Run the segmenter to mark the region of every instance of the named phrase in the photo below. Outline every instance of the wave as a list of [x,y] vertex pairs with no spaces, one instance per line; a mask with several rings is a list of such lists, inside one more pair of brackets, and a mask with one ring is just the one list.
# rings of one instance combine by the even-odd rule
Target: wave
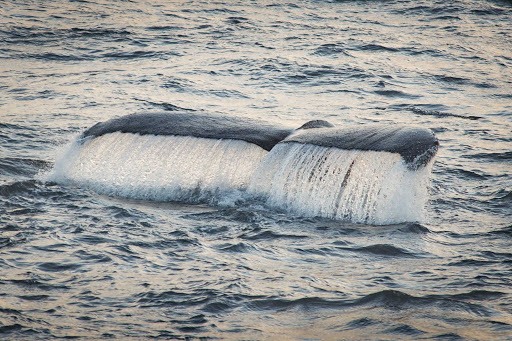
[[414,296],[398,290],[381,290],[356,299],[330,299],[318,297],[306,297],[295,299],[273,298],[255,298],[247,303],[250,309],[257,310],[279,310],[279,311],[298,308],[306,310],[332,309],[336,310],[343,309],[347,309],[364,306],[385,308],[391,310],[402,310],[424,308],[430,309],[434,307],[441,310],[448,311],[462,311],[474,316],[482,316],[489,317],[499,313],[473,301],[487,301],[497,299],[507,294],[501,292],[483,291],[474,291],[462,294],[448,295],[436,295]]
[[37,187],[35,180],[26,180],[24,181],[18,181],[4,184],[0,185],[0,196],[9,197],[33,192]]
[[492,235],[503,236],[510,237],[508,236],[512,237],[512,225],[511,225],[498,229],[488,232]]
[[419,95],[409,94],[401,91],[395,90],[377,90],[372,92],[374,92],[374,93],[382,96],[391,97],[395,97],[414,98],[418,98],[423,96]]
[[343,55],[347,56],[352,57],[346,50],[346,47],[340,44],[334,44],[331,43],[327,44],[323,44],[316,49],[313,54],[315,55],[324,56],[330,56]]
[[366,253],[380,256],[399,257],[414,257],[414,254],[404,249],[387,244],[378,244],[374,245],[371,245],[363,247],[353,248],[344,248],[350,251]]
[[42,169],[50,168],[51,164],[47,161],[35,159],[23,158],[5,157],[7,158],[0,158],[0,175],[9,176],[14,176],[18,175],[23,176],[32,176],[37,173]]
[[503,152],[493,152],[483,153],[469,154],[463,155],[460,157],[471,159],[484,159],[490,161],[490,162],[495,161],[500,161],[498,162],[512,160],[512,151],[505,151]]
[[38,26],[33,26],[29,27],[25,26],[12,26],[0,30],[0,33],[8,43],[15,44],[19,43],[28,44],[34,44],[39,45],[66,40],[85,39],[91,38],[104,39],[120,42],[121,41],[129,41],[131,32],[125,30],[121,30],[100,28],[89,28],[85,29],[76,27],[63,29],[48,29]]
[[462,115],[434,110],[428,110],[415,107],[409,107],[408,110],[409,110],[416,114],[421,115],[431,116],[438,117],[452,117],[471,120],[477,120],[481,118],[480,116],[468,115]]

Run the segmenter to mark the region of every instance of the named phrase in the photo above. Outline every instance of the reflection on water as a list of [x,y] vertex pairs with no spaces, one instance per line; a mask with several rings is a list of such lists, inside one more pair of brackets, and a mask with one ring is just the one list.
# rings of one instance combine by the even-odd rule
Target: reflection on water
[[[210,2],[164,2],[58,1],[41,3],[3,2],[0,24],[0,288],[0,335],[9,339],[49,339],[59,337],[81,337],[85,339],[127,338],[316,339],[506,339],[511,334],[510,207],[511,94],[510,79],[512,48],[510,4],[499,1],[340,2],[310,1],[287,3],[258,0],[252,3]],[[175,110],[182,108],[253,118],[294,127],[312,119],[325,119],[339,126],[373,123],[413,125],[433,129],[441,144],[434,164],[425,223],[410,223],[381,227],[314,218],[302,218],[269,209],[261,202],[231,207],[140,201],[104,196],[73,185],[65,186],[38,180],[54,163],[59,148],[93,123],[136,112]]]

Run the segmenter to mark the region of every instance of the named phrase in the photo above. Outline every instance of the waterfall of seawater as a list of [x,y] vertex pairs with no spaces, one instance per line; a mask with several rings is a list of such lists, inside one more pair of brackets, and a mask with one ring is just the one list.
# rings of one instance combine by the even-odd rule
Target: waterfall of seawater
[[116,132],[82,142],[75,141],[57,161],[51,173],[46,175],[46,180],[64,183],[70,183],[89,188],[103,194],[139,199],[166,201],[207,202],[233,206],[242,193],[247,192],[253,197],[263,198],[269,206],[281,209],[302,216],[318,216],[361,223],[378,224],[389,224],[407,221],[421,221],[428,196],[427,189],[431,165],[414,171],[408,169],[399,155],[393,153],[336,149],[297,143],[280,143],[269,152],[253,144],[236,140],[219,140],[182,136],[166,136],[140,135]]
[[212,195],[246,189],[254,172],[267,152],[258,146],[243,141],[229,140],[216,140],[192,137],[139,135],[116,132],[91,139],[82,143],[75,141],[57,161],[51,174],[47,175],[47,180],[59,182],[67,182],[90,188],[102,194],[161,201],[182,201],[194,202],[212,199]]
[[422,221],[424,208],[428,198],[427,185],[431,166],[414,171],[408,170],[400,155],[394,153],[337,149],[297,143],[282,143],[275,146],[260,164],[252,179],[249,189],[250,193],[267,198],[268,205],[306,216],[318,216],[351,221],[360,223],[381,224],[388,224],[406,221]]

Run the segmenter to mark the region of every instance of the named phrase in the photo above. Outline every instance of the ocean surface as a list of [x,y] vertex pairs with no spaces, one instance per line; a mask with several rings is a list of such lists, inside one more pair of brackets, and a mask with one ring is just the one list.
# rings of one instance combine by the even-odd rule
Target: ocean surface
[[[172,1],[0,1],[0,340],[84,339],[348,340],[512,340],[512,5],[510,1],[459,0],[449,1]],[[165,179],[173,174],[198,171],[210,163],[218,167],[216,182],[230,177],[233,173],[210,153],[197,158],[200,168],[188,163],[169,173],[163,165],[174,137],[148,137],[142,142],[134,134],[103,142],[104,164],[119,167],[119,172],[77,168],[70,180],[62,175],[67,160],[83,160],[76,164],[87,165],[88,152],[76,149],[75,138],[93,124],[123,115],[156,111],[208,113],[255,119],[295,128],[312,119],[326,120],[338,126],[402,124],[431,129],[441,142],[435,160],[410,184],[398,180],[394,186],[425,188],[424,201],[399,219],[359,219],[356,213],[324,218],[311,206],[330,188],[310,188],[316,196],[289,197],[286,205],[249,197],[242,190],[222,192],[205,197],[194,192],[171,195]],[[225,145],[246,169],[253,169],[260,152],[230,141]],[[396,207],[377,209],[380,218],[410,204],[406,191],[392,201]],[[365,154],[370,165],[383,158]],[[150,179],[147,170],[159,169]],[[349,204],[366,208],[362,201]]]

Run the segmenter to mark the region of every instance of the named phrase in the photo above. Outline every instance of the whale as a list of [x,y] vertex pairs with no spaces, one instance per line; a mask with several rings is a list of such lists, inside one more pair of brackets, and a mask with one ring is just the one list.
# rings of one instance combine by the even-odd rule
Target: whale
[[115,132],[162,136],[190,136],[211,139],[228,139],[245,141],[258,146],[268,151],[292,133],[295,129],[277,126],[261,120],[198,113],[166,112],[140,113],[128,115],[96,124],[82,133],[82,138],[96,137]]
[[116,117],[90,126],[75,138],[56,163],[49,179],[58,183],[69,184],[91,189],[101,194],[149,201],[200,203],[233,207],[239,205],[262,206],[305,217],[321,217],[358,223],[387,224],[421,220],[428,197],[428,186],[434,158],[439,148],[439,142],[434,133],[426,127],[391,124],[335,124],[322,119],[314,119],[291,126],[258,119],[229,116],[185,109],[165,112],[145,112]]
[[100,122],[85,130],[81,135],[82,139],[92,138],[115,132],[143,135],[168,136],[189,136],[201,138],[223,140],[241,140],[258,146],[269,152],[279,143],[291,143],[308,144],[336,149],[384,152],[399,154],[409,169],[417,169],[428,164],[437,153],[439,141],[430,129],[421,127],[412,127],[397,125],[382,125],[374,124],[342,127],[338,127],[326,120],[312,120],[295,129],[290,127],[277,125],[261,120],[193,112],[155,112],[151,113],[136,113]]
[[295,132],[284,139],[281,143],[293,143],[310,144],[325,147],[332,147],[345,150],[354,150],[386,152],[399,154],[407,165],[409,169],[413,170],[428,164],[438,150],[439,143],[433,132],[428,129],[414,127],[375,125],[339,128],[322,128],[302,130]]

